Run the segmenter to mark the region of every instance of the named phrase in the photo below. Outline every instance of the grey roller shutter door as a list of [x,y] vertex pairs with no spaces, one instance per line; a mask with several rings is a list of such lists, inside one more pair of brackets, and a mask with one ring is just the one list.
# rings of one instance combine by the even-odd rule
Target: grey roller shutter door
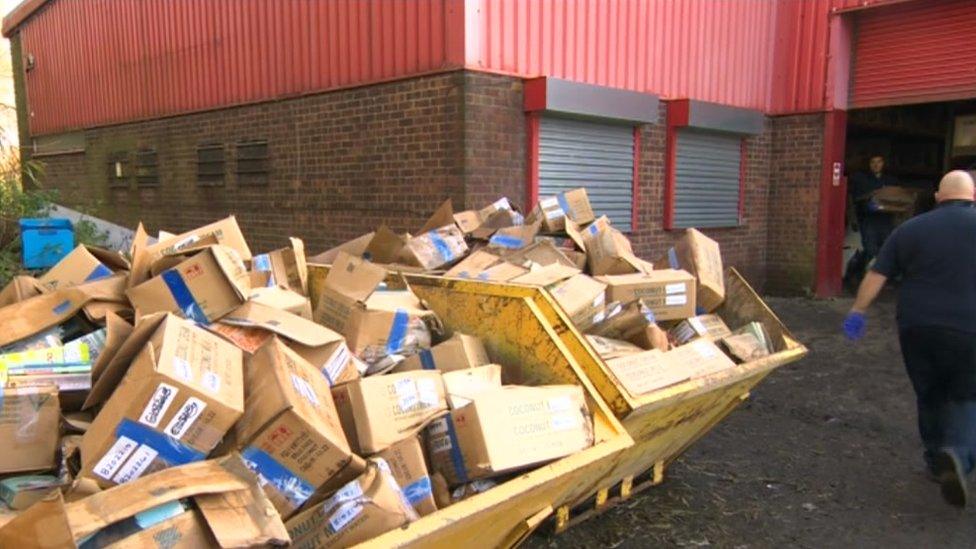
[[615,227],[624,232],[631,230],[632,195],[634,156],[633,127],[545,116],[540,119],[539,148],[539,197],[549,196],[580,187],[585,187],[594,212],[598,216],[606,214]]
[[741,136],[693,129],[682,129],[678,131],[675,167],[675,189],[674,226],[679,228],[692,227],[726,227],[737,226],[739,222],[739,201],[741,166]]

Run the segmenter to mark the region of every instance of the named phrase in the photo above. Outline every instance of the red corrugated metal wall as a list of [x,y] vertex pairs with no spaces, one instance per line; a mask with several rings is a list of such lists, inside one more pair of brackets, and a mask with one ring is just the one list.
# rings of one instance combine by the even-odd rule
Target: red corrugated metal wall
[[588,0],[572,1],[550,0],[478,0],[479,24],[467,30],[478,34],[467,42],[477,44],[467,57],[469,66],[527,76],[543,75],[596,84],[656,93],[668,97],[685,97],[765,110],[771,72],[775,3],[762,0]]
[[864,107],[948,100],[976,97],[976,21],[976,0],[929,0],[871,10],[857,15],[851,107]]
[[320,1],[298,0],[97,0],[75,1],[52,1],[19,28],[24,55],[32,55],[36,66],[26,74],[31,132],[35,135],[287,96],[416,74],[463,64],[463,3],[458,0],[338,0]]

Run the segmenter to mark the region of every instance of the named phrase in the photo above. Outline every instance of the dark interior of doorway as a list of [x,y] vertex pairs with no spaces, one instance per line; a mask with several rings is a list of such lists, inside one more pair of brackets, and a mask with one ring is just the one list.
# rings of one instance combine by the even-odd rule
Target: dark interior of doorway
[[[885,172],[896,179],[898,185],[920,189],[915,215],[922,213],[934,207],[933,194],[942,175],[952,169],[966,169],[976,172],[976,99],[951,102],[930,103],[851,110],[848,114],[845,159],[845,174],[849,179],[857,173],[868,173],[870,157],[880,155],[885,159]],[[859,233],[854,230],[853,209],[849,200],[844,256],[845,266],[861,245]],[[844,277],[849,284],[857,281]]]

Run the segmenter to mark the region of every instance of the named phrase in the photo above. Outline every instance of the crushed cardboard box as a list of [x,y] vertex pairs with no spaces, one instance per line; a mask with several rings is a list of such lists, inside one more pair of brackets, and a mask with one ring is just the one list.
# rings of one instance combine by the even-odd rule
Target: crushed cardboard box
[[719,244],[696,229],[687,229],[683,234],[668,251],[667,262],[673,269],[683,269],[689,272],[697,279],[696,302],[697,306],[707,312],[712,312],[720,306],[725,298],[724,274],[720,248]]
[[500,388],[502,387],[502,367],[494,363],[481,366],[473,367],[466,369],[447,372],[443,374],[443,378],[448,404],[451,409],[455,409],[465,406],[478,394]]
[[307,284],[308,274],[303,241],[297,238],[290,238],[290,247],[276,250],[262,254],[254,255],[250,261],[251,270],[268,273],[265,285],[269,287],[283,287],[301,295],[307,295]]
[[18,275],[13,277],[7,285],[0,293],[0,308],[26,300],[42,293],[44,289],[40,282],[34,277],[22,275]]
[[605,360],[609,360],[615,358],[640,353],[645,350],[640,347],[627,341],[592,335],[585,335],[586,339],[597,353]]
[[437,510],[432,488],[432,483],[424,453],[423,445],[419,436],[410,436],[395,443],[375,456],[384,460],[388,465],[394,479],[401,488],[405,496],[419,516],[426,516]]
[[707,314],[688,318],[670,329],[668,333],[670,339],[676,345],[681,345],[699,337],[703,337],[715,341],[731,335],[731,331],[722,319],[718,315],[712,314]]
[[274,336],[249,361],[246,368],[246,395],[244,413],[236,425],[236,440],[243,460],[258,476],[260,483],[281,515],[286,518],[303,505],[321,488],[353,462],[354,458],[340,423],[328,382],[317,370]]
[[699,339],[665,352],[652,350],[607,360],[607,366],[625,389],[635,397],[663,388],[729,368],[736,366],[714,343],[706,339]]
[[48,290],[53,290],[70,287],[108,277],[114,274],[112,270],[97,259],[85,245],[79,245],[71,252],[43,275],[38,280],[43,287]]
[[56,453],[59,446],[59,430],[60,410],[58,396],[58,388],[52,384],[47,385],[22,387],[11,386],[0,388],[0,440],[5,441],[4,450],[0,455],[0,473],[9,473],[46,470],[56,466]]
[[[92,392],[111,393],[81,441],[82,476],[94,479],[103,487],[130,482],[149,472],[204,459],[244,413],[244,400],[242,352],[236,346],[188,321],[169,314],[160,314],[144,318],[137,326],[116,359],[130,342],[139,349],[130,363],[114,360],[110,367],[118,370],[104,372]],[[120,383],[109,383],[121,377]]]
[[418,353],[408,357],[394,368],[393,372],[398,372],[414,370],[439,370],[443,372],[467,369],[491,363],[480,339],[476,337],[456,332],[451,338],[428,349],[423,349]]
[[419,518],[397,483],[384,459],[370,459],[365,471],[361,476],[344,486],[327,500],[300,513],[288,521],[286,525],[293,542],[298,547],[350,547],[371,539],[386,532],[406,525]]
[[529,221],[540,221],[544,231],[552,233],[564,230],[566,218],[577,224],[585,224],[591,222],[596,218],[588,199],[587,193],[584,188],[577,188],[559,194],[555,196],[542,198],[530,214]]

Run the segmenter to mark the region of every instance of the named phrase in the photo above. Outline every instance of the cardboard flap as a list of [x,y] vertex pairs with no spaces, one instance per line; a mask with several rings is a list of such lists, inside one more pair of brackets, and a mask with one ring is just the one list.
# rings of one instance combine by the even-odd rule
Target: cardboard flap
[[130,268],[131,274],[128,283],[128,287],[131,288],[148,279],[149,275],[151,259],[148,251],[149,241],[149,236],[142,223],[139,223],[133,238],[130,254],[132,258]]
[[579,250],[585,252],[586,248],[584,237],[576,223],[571,220],[567,219],[565,225],[565,231],[569,238],[572,240]]
[[261,328],[272,332],[291,340],[310,347],[317,347],[333,343],[342,339],[341,335],[321,325],[294,314],[255,302],[247,302],[239,308],[222,318],[220,322],[235,326]]
[[364,251],[363,256],[377,263],[394,263],[403,248],[406,244],[406,239],[395,233],[384,224],[377,230]]
[[439,206],[423,226],[416,234],[423,234],[442,227],[455,224],[453,212],[452,200],[448,198]]
[[370,232],[325,251],[308,259],[309,263],[329,265],[334,263],[340,252],[344,252],[356,257],[361,257],[375,234],[374,232]]
[[582,272],[578,269],[557,263],[554,263],[510,280],[517,283],[547,286],[565,280]]
[[106,322],[106,335],[104,347],[92,367],[91,375],[94,383],[98,379],[120,349],[133,330],[133,326],[113,312],[108,311],[105,318]]
[[93,298],[79,286],[36,296],[29,299],[0,308],[0,346],[6,345],[33,335],[65,321],[78,312],[82,307]]
[[252,547],[272,545],[281,546],[290,544],[290,538],[278,512],[257,482],[251,482],[246,490],[202,494],[194,498],[196,504],[202,514],[219,546],[223,548]]
[[76,286],[76,288],[85,293],[91,300],[98,301],[107,301],[127,304],[128,301],[125,295],[125,291],[127,287],[128,275],[124,273],[120,273],[115,275]]
[[128,337],[102,371],[97,381],[93,385],[91,390],[81,409],[87,409],[107,400],[124,376],[131,362],[167,317],[169,313],[157,313],[141,317]]
[[289,241],[294,252],[299,276],[301,283],[301,287],[303,295],[308,295],[308,269],[303,239],[290,236]]
[[79,540],[109,525],[151,508],[168,502],[199,495],[249,490],[254,482],[253,477],[236,453],[218,460],[208,460],[165,469],[130,482],[113,487],[64,506],[71,533]]
[[376,288],[387,276],[387,270],[362,259],[356,258],[344,252],[340,252],[326,279],[325,287],[356,301],[363,302],[371,295]]
[[65,509],[65,505],[60,491],[55,491],[33,505],[0,528],[0,547],[5,547],[27,549],[59,549],[76,547],[75,538],[72,532]]
[[230,282],[238,296],[243,300],[247,299],[250,293],[250,277],[242,261],[234,249],[219,245],[210,247],[211,252],[229,282]]
[[45,290],[39,281],[33,277],[20,275],[14,277],[0,293],[0,308],[17,303],[45,292]]
[[85,245],[88,251],[101,263],[113,271],[126,270],[130,270],[131,264],[122,253],[117,251],[89,245]]

